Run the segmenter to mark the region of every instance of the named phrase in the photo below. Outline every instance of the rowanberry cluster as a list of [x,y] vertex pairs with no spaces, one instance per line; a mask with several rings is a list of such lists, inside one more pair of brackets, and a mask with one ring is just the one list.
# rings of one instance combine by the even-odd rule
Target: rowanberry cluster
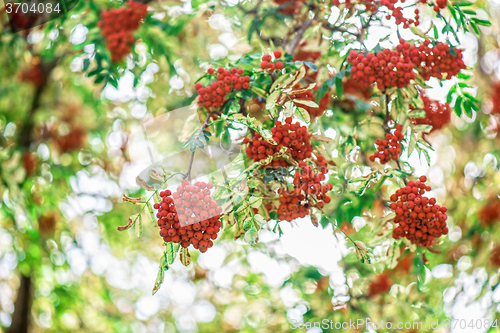
[[495,223],[495,222],[500,221],[500,200],[496,199],[492,200],[490,200],[490,202],[480,210],[478,215],[479,219],[480,222],[483,227],[489,227]]
[[[432,100],[425,95],[421,93],[421,97],[424,104],[424,110],[426,114],[426,118],[412,118],[412,122],[417,125],[421,124],[428,125],[432,125],[432,131],[438,130],[442,128],[446,125],[451,121],[451,108],[448,103],[441,103],[438,101]],[[412,106],[410,106],[411,111],[412,110],[416,109]]]
[[[276,70],[282,70],[284,67],[284,63],[281,61],[275,61],[275,63],[272,62],[272,58],[270,54],[266,54],[262,56],[260,65],[261,69],[268,70],[269,72],[273,72]],[[276,49],[273,53],[276,60],[282,57],[282,52]]]
[[370,284],[368,288],[368,296],[371,297],[380,294],[385,294],[389,292],[393,284],[393,282],[390,278],[390,273],[389,272],[386,272],[379,274]]
[[201,252],[206,252],[208,248],[213,246],[212,240],[216,239],[221,227],[220,215],[222,208],[212,199],[210,190],[214,187],[211,183],[197,182],[193,187],[187,181],[183,181],[174,194],[169,190],[161,191],[160,195],[162,199],[160,203],[155,203],[154,208],[158,210],[157,216],[160,229],[160,234],[165,242],[170,242],[179,243],[183,248],[187,248],[191,244]]
[[57,217],[56,213],[52,212],[49,212],[42,215],[38,218],[38,228],[41,234],[45,237],[46,237],[52,234],[55,230],[57,222]]
[[351,50],[346,60],[352,65],[351,78],[367,86],[374,84],[382,91],[389,87],[397,87],[402,88],[409,84],[411,80],[417,76],[413,71],[414,66],[411,62],[409,57],[404,55],[396,50],[385,49],[376,53],[370,52],[366,54],[359,53],[355,50]]
[[294,57],[294,61],[313,61],[317,60],[321,57],[322,53],[319,51],[309,51],[305,49],[309,42],[305,41],[300,44],[300,45],[295,53]]
[[21,161],[22,165],[25,170],[27,176],[30,177],[34,175],[36,171],[38,164],[38,158],[36,153],[28,151],[25,151],[22,156],[22,160]]
[[[442,9],[446,8],[448,5],[448,1],[446,0],[436,0],[436,4],[433,6],[433,10],[437,13],[438,12]],[[421,0],[422,3],[427,3],[427,0]]]
[[414,10],[415,15],[414,19],[409,19],[404,17],[402,11],[403,7],[396,7],[395,5],[399,2],[404,3],[406,0],[380,0],[380,5],[387,7],[391,12],[391,14],[387,14],[385,19],[390,20],[391,17],[394,17],[397,25],[403,24],[403,28],[409,28],[411,24],[416,26],[420,24],[419,18],[419,9]]
[[406,246],[401,248],[400,253],[401,257],[398,259],[398,263],[396,267],[394,267],[393,272],[399,275],[406,275],[410,274],[413,267],[413,260],[415,256],[413,252],[410,252],[403,257],[405,251],[406,251],[407,247]]
[[[282,147],[286,147],[288,153],[290,153],[295,160],[300,161],[311,156],[313,148],[310,142],[310,135],[307,131],[307,126],[301,126],[299,122],[292,124],[292,117],[286,118],[284,123],[276,120],[274,127],[270,129],[274,139],[276,142],[276,146],[268,142],[258,133],[255,134],[251,141],[246,137],[242,143],[250,145],[246,149],[247,157],[252,160],[259,161],[264,159],[280,151]],[[274,159],[269,166],[286,166],[289,164],[283,159]]]
[[342,3],[338,0],[333,0],[332,3],[336,6],[340,8],[343,4],[345,8],[350,8],[356,5],[364,5],[367,12],[375,12],[377,8],[377,6],[373,0],[360,0],[358,1],[346,0]]
[[448,234],[446,208],[445,206],[440,206],[436,204],[436,199],[423,196],[426,191],[430,191],[432,188],[424,183],[428,180],[425,176],[421,176],[417,182],[409,181],[408,185],[397,190],[390,198],[392,202],[389,207],[396,212],[396,216],[393,221],[400,225],[393,230],[393,238],[397,239],[404,237],[413,243],[425,247],[432,245],[434,241],[442,235]]
[[85,146],[86,133],[87,133],[85,128],[78,125],[72,125],[69,132],[65,136],[57,135],[55,137],[55,143],[61,153],[69,152],[74,151],[80,149]]
[[36,87],[40,87],[46,84],[47,80],[47,76],[43,70],[41,63],[40,64],[34,65],[28,68],[21,73],[20,77],[21,81],[25,82],[30,83]]
[[[434,47],[429,39],[427,39],[418,47],[414,45],[410,46],[409,51],[411,60],[419,74],[427,81],[432,77],[434,77],[440,80],[443,79],[443,75],[446,74],[446,78],[448,79],[458,74],[460,70],[466,68],[465,64],[462,58],[462,50],[458,48],[453,49],[456,55],[453,55],[448,44],[440,42],[436,43]],[[406,50],[408,43],[400,39],[400,43],[403,44]]]
[[490,261],[492,265],[498,268],[499,266],[500,268],[500,245],[497,245],[493,250],[490,257]]
[[381,164],[385,164],[391,160],[398,161],[401,153],[401,140],[403,140],[404,136],[402,132],[402,126],[399,124],[397,124],[391,133],[386,134],[385,140],[378,138],[375,142],[377,146],[377,151],[372,155],[369,158],[373,163],[377,157]]
[[371,96],[373,92],[371,87],[360,83],[360,82],[355,80],[351,78],[348,78],[344,80],[343,85],[343,93],[353,95],[357,97],[362,100],[368,100]]
[[331,183],[323,184],[320,183],[326,179],[325,175],[328,173],[328,163],[324,160],[323,156],[319,155],[317,161],[319,168],[319,172],[315,173],[312,167],[307,165],[305,161],[299,162],[299,168],[302,168],[303,172],[296,171],[294,175],[294,180],[293,182],[294,190],[290,191],[284,191],[280,189],[278,193],[282,195],[279,200],[280,204],[278,208],[278,216],[280,220],[292,221],[297,218],[302,218],[310,214],[311,201],[308,199],[312,195],[316,198],[318,208],[322,208],[331,201],[331,197],[326,194],[334,188]]
[[[224,69],[222,66],[217,69],[216,81],[204,87],[200,82],[196,83],[195,87],[199,96],[199,104],[204,107],[209,111],[218,111],[226,100],[226,95],[234,90],[249,89],[250,87],[250,76],[244,76],[244,70],[233,67],[229,69]],[[208,68],[207,73],[210,75],[214,75],[216,71],[212,68]]]
[[279,200],[280,204],[278,208],[278,216],[279,220],[291,222],[295,219],[299,218],[303,218],[310,214],[310,207],[308,202],[302,203],[306,198],[304,194],[296,194],[293,190],[292,192],[284,191],[278,191],[281,196]]
[[28,29],[28,30],[23,33],[26,37],[29,33],[29,29],[35,25],[39,17],[38,13],[23,13],[21,9],[18,11],[12,11],[8,15],[12,30],[16,32]]
[[304,2],[306,2],[306,0],[275,0],[273,1],[281,7],[278,11],[280,13],[288,16],[292,16],[300,12]]
[[[313,91],[306,91],[299,94],[292,94],[288,97],[293,100],[295,105],[304,109],[308,112],[311,117],[318,117],[324,114],[325,111],[327,110],[330,103],[330,97],[328,92],[321,98],[319,102],[318,107],[313,107],[302,104],[296,100],[302,100],[315,101],[314,95]],[[302,89],[298,83],[293,89]],[[316,86],[312,90],[317,90],[320,88]]]
[[490,97],[492,104],[491,114],[500,114],[500,82],[495,82],[492,86],[492,92],[491,92]]
[[108,50],[111,52],[111,58],[112,62],[118,62],[120,61],[131,52],[131,47],[135,40],[133,32],[138,29],[146,15],[148,6],[144,4],[130,0],[127,3],[128,7],[116,8],[101,12],[101,21],[97,24],[101,29],[101,33],[104,37],[106,41]]

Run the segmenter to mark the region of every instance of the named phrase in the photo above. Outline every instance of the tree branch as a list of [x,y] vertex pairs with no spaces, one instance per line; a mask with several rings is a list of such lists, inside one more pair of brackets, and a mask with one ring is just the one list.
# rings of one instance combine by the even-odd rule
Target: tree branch
[[287,53],[293,55],[294,52],[296,48],[299,44],[305,32],[312,24],[313,23],[313,19],[309,19],[302,24],[297,31],[295,36],[288,48]]
[[32,298],[32,292],[31,288],[32,282],[30,276],[26,276],[21,273],[21,281],[20,286],[18,290],[17,298],[14,305],[15,306],[15,310],[12,317],[12,321],[11,325],[6,333],[28,333],[30,318]]

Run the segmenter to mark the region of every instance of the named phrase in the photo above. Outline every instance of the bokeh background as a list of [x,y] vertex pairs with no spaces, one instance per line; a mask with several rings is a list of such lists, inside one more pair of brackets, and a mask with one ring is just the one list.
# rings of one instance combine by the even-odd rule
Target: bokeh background
[[[133,229],[121,233],[116,230],[138,211],[136,206],[122,201],[122,195],[137,196],[143,192],[134,179],[145,168],[126,153],[131,131],[144,121],[186,106],[195,99],[194,83],[209,66],[224,65],[245,55],[274,49],[272,36],[283,38],[298,18],[276,14],[277,3],[270,1],[153,1],[148,3],[150,14],[136,34],[137,39],[131,54],[119,67],[104,67],[97,75],[90,75],[107,52],[97,23],[102,10],[125,5],[117,1],[83,0],[67,15],[26,31],[12,34],[5,12],[1,12],[0,70],[0,332],[291,332],[290,323],[317,321],[325,318],[339,322],[363,318],[399,322],[456,319],[500,319],[500,275],[491,258],[496,242],[500,244],[499,216],[487,223],[481,217],[486,208],[493,212],[500,207],[500,84],[500,1],[475,1],[471,7],[481,19],[490,20],[492,26],[479,26],[480,34],[457,32],[467,69],[467,91],[479,100],[480,110],[460,117],[453,114],[450,126],[427,136],[435,151],[429,152],[429,160],[415,152],[407,158],[415,175],[428,175],[435,197],[450,208],[450,232],[438,247],[440,253],[427,253],[428,269],[417,274],[415,257],[391,270],[391,290],[383,295],[368,295],[367,291],[385,270],[384,260],[392,240],[378,238],[371,229],[381,212],[381,201],[373,196],[355,198],[346,182],[338,187],[335,199],[325,211],[355,239],[363,240],[374,251],[372,265],[360,264],[345,238],[327,222],[315,227],[308,218],[281,225],[284,235],[274,234],[272,221],[259,232],[259,243],[254,247],[224,234],[206,254],[192,253],[193,263],[187,268],[177,260],[165,274],[165,281],[158,293],[151,295],[163,249],[156,225],[145,221],[140,238]],[[317,66],[334,65],[330,59],[346,54],[346,44],[357,44],[336,34],[327,35],[314,26],[306,38],[322,54]],[[332,139],[357,126],[356,118],[332,105],[327,113]],[[369,30],[365,43],[369,50],[388,34],[381,46],[389,46],[399,38],[393,22]],[[427,96],[444,102],[454,80],[441,83],[434,79],[428,82]],[[326,21],[335,23],[341,11],[329,1],[311,1],[324,7]],[[343,170],[353,178],[366,172],[361,162],[354,162]],[[250,41],[248,36],[257,16],[266,19]],[[431,9],[423,15],[421,31],[426,31],[434,14]],[[496,329],[455,328],[451,332],[500,332]],[[348,144],[341,140],[331,154],[340,154]],[[409,30],[402,30],[402,38],[414,38]],[[336,330],[300,329],[312,333]],[[308,16],[306,8],[300,7],[302,15]],[[435,332],[449,332],[443,326]],[[397,184],[383,185],[395,190]],[[345,43],[336,49],[336,40]],[[345,332],[369,332],[363,329]]]

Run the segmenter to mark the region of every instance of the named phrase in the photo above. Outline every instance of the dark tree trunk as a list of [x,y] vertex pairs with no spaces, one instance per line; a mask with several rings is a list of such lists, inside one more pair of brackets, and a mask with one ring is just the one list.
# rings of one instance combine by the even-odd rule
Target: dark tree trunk
[[15,302],[15,309],[13,314],[11,326],[6,333],[28,333],[30,319],[31,305],[32,301],[31,278],[30,276],[25,276],[21,273],[21,281],[16,301]]

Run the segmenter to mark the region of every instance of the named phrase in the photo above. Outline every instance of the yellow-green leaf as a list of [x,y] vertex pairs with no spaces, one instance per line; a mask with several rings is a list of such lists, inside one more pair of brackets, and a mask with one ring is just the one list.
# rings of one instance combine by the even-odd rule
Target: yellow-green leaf
[[304,108],[298,107],[297,107],[295,111],[295,115],[300,119],[307,123],[311,122],[310,121],[310,116],[308,112]]
[[180,252],[180,259],[181,263],[185,266],[188,266],[191,262],[190,254],[187,248],[182,248]]

